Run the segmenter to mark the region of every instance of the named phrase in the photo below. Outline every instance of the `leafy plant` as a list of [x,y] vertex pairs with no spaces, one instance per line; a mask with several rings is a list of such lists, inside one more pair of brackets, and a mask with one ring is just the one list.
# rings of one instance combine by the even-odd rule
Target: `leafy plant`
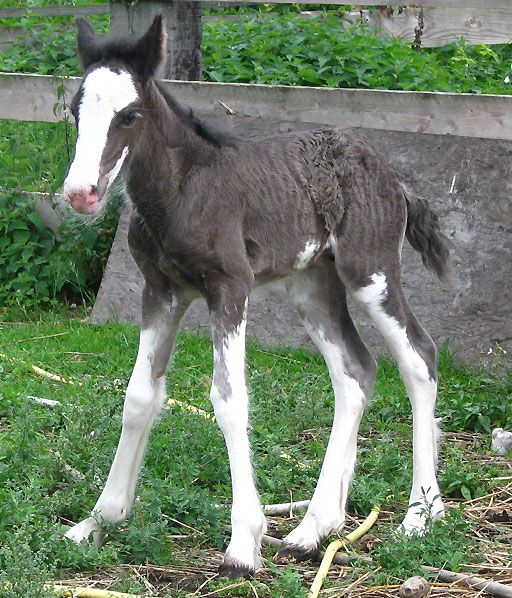
[[303,581],[298,571],[292,567],[288,566],[284,571],[272,564],[268,564],[275,577],[270,583],[269,586],[270,592],[273,598],[306,598],[307,592],[303,585]]
[[[449,509],[442,521],[432,525],[426,534],[420,535],[405,536],[397,533],[392,527],[382,534],[382,539],[370,554],[380,564],[384,572],[381,576],[381,582],[390,578],[405,579],[414,575],[425,575],[419,565],[428,563],[432,567],[443,567],[455,571],[460,570],[461,563],[471,562],[481,555],[481,549],[474,542],[468,533],[469,526],[462,509]],[[375,579],[375,584],[380,581]]]
[[0,571],[0,585],[2,598],[49,598],[55,594],[45,585],[54,576],[54,567],[51,563],[47,550],[43,548],[35,550],[30,546],[30,538],[33,531],[27,523],[21,526],[10,530],[9,534],[3,537],[0,547],[0,562],[4,563]]
[[414,50],[402,39],[385,37],[375,30],[360,25],[346,29],[332,12],[310,19],[302,19],[292,14],[262,18],[248,16],[242,21],[205,24],[203,40],[204,79],[213,81],[342,87],[487,93],[511,93],[510,85],[506,80],[510,72],[510,62],[512,51],[510,44],[496,45],[492,49],[484,45],[468,46],[463,39],[443,47],[420,52]]
[[58,243],[53,232],[45,226],[40,216],[35,209],[34,200],[14,192],[4,194],[0,203],[0,299],[5,305],[21,304],[25,307],[32,307],[65,297],[70,301],[88,302],[94,295],[100,282],[116,226],[119,201],[113,200],[99,226],[97,222],[91,224],[72,216],[62,222],[60,231],[63,241]]
[[22,300],[28,306],[51,299],[60,291],[66,282],[65,278],[52,266],[52,257],[55,247],[55,238],[52,232],[45,227],[39,215],[31,204],[14,193],[4,197],[0,205],[0,295],[7,304]]

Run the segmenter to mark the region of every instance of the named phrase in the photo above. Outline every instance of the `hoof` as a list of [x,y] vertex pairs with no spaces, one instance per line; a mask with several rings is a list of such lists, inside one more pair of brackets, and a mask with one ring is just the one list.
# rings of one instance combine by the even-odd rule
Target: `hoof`
[[283,543],[274,557],[273,562],[279,564],[297,563],[310,560],[314,560],[318,555],[320,549],[319,545],[312,547],[305,547],[295,544]]
[[219,576],[226,577],[230,579],[243,578],[249,578],[254,576],[255,569],[254,568],[239,561],[229,556],[225,556],[222,563],[219,567]]
[[78,544],[83,543],[91,543],[99,547],[102,545],[105,535],[101,530],[97,521],[92,517],[90,517],[69,529],[64,535],[68,539]]

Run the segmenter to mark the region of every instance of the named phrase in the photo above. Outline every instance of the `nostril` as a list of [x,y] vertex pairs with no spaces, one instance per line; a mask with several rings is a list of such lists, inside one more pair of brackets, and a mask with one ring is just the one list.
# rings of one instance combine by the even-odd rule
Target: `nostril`
[[90,185],[89,192],[90,195],[95,194],[97,194],[97,186],[95,185]]

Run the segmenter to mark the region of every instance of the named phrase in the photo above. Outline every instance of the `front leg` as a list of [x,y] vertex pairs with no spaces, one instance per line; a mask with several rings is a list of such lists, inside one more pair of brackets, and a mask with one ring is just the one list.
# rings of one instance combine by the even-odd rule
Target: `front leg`
[[261,566],[260,548],[261,538],[267,526],[254,481],[251,460],[251,450],[247,431],[248,421],[248,396],[246,387],[244,370],[245,354],[245,338],[247,295],[242,295],[237,301],[232,298],[235,293],[224,294],[231,299],[211,309],[214,352],[214,369],[211,398],[217,421],[225,439],[230,463],[233,499],[231,515],[232,533],[230,542],[220,568],[220,574],[232,577],[250,575]]
[[90,516],[68,530],[65,536],[78,543],[89,539],[92,533],[92,539],[96,545],[100,546],[102,542],[101,521],[119,523],[127,519],[132,505],[139,470],[150,430],[165,397],[165,372],[180,321],[190,302],[180,293],[174,293],[169,303],[169,298],[157,294],[146,286],[142,296],[143,325],[141,329],[139,349],[135,366],[127,390],[123,413],[123,423],[121,435],[115,457],[105,486]]

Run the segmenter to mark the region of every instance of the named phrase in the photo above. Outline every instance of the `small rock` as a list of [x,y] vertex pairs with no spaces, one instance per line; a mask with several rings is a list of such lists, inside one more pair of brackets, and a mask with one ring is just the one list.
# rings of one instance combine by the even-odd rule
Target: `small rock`
[[507,452],[512,449],[512,432],[505,430],[501,428],[497,428],[492,431],[492,438],[491,449],[495,452],[500,455],[506,455]]
[[423,577],[419,576],[415,576],[406,580],[401,586],[399,590],[399,596],[402,598],[421,598],[425,596],[429,593],[430,589],[430,585]]

